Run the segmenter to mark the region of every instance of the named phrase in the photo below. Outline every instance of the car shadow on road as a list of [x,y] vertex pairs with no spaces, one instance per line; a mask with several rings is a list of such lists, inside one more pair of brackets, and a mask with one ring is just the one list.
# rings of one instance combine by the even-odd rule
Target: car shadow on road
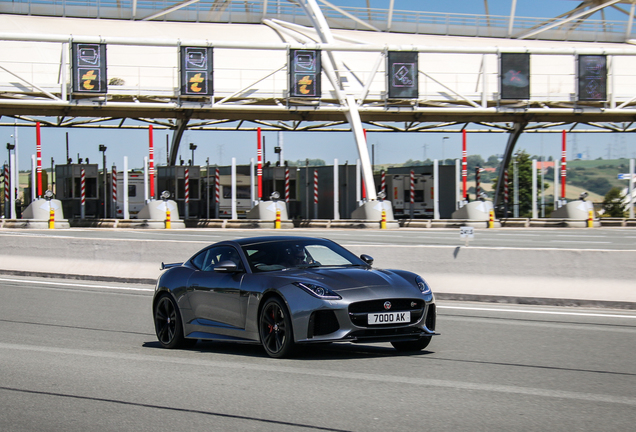
[[[344,360],[362,358],[401,357],[422,357],[435,353],[426,350],[411,352],[401,352],[386,344],[378,345],[370,345],[343,343],[298,345],[290,359],[295,360]],[[268,358],[262,346],[257,344],[249,344],[231,343],[216,341],[198,341],[194,346],[181,349],[185,351],[231,355]],[[141,347],[163,349],[157,341],[143,343]]]

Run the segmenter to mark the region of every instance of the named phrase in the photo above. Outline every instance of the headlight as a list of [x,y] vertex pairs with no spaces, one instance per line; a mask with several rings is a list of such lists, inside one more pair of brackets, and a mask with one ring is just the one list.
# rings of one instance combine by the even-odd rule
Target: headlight
[[322,299],[340,299],[343,298],[328,288],[312,284],[299,282],[294,282],[294,286],[295,285],[303,289],[315,297]]
[[415,280],[416,283],[418,287],[423,294],[430,294],[431,290],[429,286],[426,282],[421,276],[417,276]]

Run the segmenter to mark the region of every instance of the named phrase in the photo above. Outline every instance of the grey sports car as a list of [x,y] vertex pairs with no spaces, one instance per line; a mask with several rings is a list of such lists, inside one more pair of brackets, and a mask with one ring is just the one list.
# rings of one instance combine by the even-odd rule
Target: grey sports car
[[153,314],[158,341],[166,348],[176,348],[195,343],[198,339],[261,343],[270,357],[287,357],[302,344],[336,342],[390,342],[398,351],[418,351],[426,348],[435,332],[436,312],[433,293],[423,278],[414,273],[398,270],[372,269],[373,258],[365,254],[358,257],[333,241],[306,237],[276,236],[248,238],[216,243],[201,250],[184,263],[162,264],[163,271],[158,279],[153,300]]

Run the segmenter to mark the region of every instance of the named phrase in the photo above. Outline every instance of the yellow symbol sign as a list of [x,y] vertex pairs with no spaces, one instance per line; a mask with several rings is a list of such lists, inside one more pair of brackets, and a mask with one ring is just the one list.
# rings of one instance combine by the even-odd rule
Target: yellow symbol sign
[[311,90],[306,88],[308,87],[307,86],[311,85],[313,81],[314,80],[311,80],[309,76],[305,76],[299,80],[298,83],[300,85],[299,90],[300,93],[304,94],[308,94]]
[[195,92],[200,92],[204,89],[198,86],[198,84],[203,82],[205,78],[201,77],[201,73],[197,73],[189,79],[190,84],[191,83],[195,83],[190,86],[191,90]]
[[91,82],[97,79],[97,77],[94,70],[90,70],[84,74],[81,79],[83,82],[82,81],[82,86],[87,90],[91,90],[95,87]]

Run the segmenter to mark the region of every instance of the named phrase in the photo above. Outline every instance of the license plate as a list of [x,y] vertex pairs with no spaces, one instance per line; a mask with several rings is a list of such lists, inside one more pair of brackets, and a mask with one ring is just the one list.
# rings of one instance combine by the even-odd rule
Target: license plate
[[368,314],[368,325],[391,324],[398,324],[409,323],[411,318],[410,311],[405,312],[394,312],[374,313]]

